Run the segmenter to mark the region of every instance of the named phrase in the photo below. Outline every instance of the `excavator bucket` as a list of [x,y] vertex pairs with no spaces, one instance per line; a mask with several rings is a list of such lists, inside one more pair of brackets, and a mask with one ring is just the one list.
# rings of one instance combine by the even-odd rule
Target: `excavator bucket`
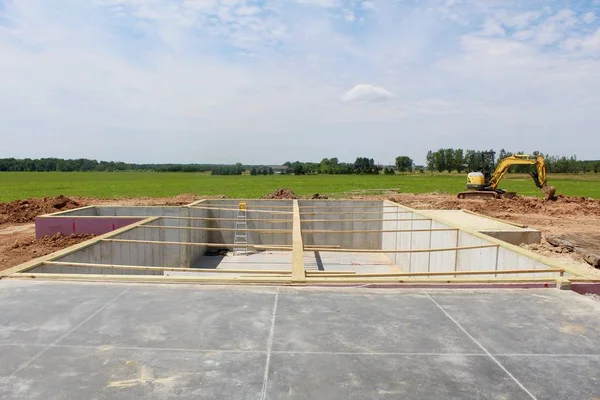
[[545,194],[545,199],[548,200],[552,200],[554,197],[556,190],[554,186],[551,186],[545,185],[541,187],[541,191]]

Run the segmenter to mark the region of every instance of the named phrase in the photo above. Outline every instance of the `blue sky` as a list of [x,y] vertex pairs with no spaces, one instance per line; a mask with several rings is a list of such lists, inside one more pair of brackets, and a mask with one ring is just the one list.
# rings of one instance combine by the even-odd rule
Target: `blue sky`
[[407,155],[422,163],[427,150],[448,147],[534,151],[599,159],[600,133],[600,1],[424,0],[260,0],[0,0],[0,157],[79,157],[140,162],[209,162],[279,163],[289,160],[319,160],[328,156],[351,162],[358,156],[370,156],[383,163],[391,162],[397,155]]

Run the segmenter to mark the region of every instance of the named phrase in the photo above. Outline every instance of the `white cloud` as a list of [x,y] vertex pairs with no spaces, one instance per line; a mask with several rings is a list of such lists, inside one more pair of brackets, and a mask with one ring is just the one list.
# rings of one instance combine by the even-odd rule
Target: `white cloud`
[[521,13],[512,15],[505,15],[502,19],[503,24],[508,27],[519,29],[525,28],[535,21],[540,17],[541,13],[537,11],[529,11]]
[[344,13],[344,19],[348,22],[354,22],[355,20],[355,15],[352,11],[348,10]]
[[481,32],[482,35],[487,36],[501,36],[505,35],[505,31],[499,23],[493,20],[489,19],[484,22]]
[[338,6],[339,4],[338,0],[296,0],[297,3],[301,4],[317,6],[328,8],[330,8]]
[[363,10],[372,11],[377,11],[377,9],[373,3],[372,1],[363,1],[360,5]]
[[585,23],[589,24],[593,23],[596,19],[597,18],[593,10],[582,15],[581,18]]
[[341,96],[341,100],[345,102],[369,102],[374,103],[388,101],[396,96],[390,92],[383,87],[369,84],[358,84],[351,89],[346,92]]

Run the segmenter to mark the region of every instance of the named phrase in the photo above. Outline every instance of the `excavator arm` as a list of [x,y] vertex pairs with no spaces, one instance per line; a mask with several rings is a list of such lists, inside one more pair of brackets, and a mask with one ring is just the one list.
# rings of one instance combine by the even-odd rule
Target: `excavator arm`
[[546,194],[546,198],[549,199],[553,198],[555,193],[555,187],[547,185],[546,174],[546,164],[544,159],[541,155],[536,157],[524,154],[512,155],[501,160],[494,171],[490,180],[487,184],[487,190],[496,190],[500,182],[509,170],[512,165],[535,165],[536,169],[536,172],[530,174],[532,177],[536,186],[542,190]]

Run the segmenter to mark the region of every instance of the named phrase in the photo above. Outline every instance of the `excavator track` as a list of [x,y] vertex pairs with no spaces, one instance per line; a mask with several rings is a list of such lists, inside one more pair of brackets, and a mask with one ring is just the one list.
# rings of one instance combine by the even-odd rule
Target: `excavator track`
[[457,197],[460,199],[482,199],[486,200],[493,199],[497,199],[501,197],[500,194],[494,191],[464,191],[466,192],[462,192],[458,193]]

